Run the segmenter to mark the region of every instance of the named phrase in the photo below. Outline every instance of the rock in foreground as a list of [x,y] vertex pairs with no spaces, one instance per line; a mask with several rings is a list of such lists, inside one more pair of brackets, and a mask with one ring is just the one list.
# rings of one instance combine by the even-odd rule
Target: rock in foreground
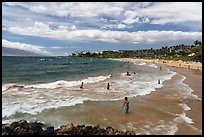
[[90,126],[80,125],[75,126],[71,123],[72,124],[67,124],[62,126],[58,129],[54,129],[54,127],[53,126],[47,127],[47,128],[43,130],[43,129],[45,126],[44,124],[37,122],[31,122],[29,123],[25,120],[19,120],[21,121],[10,123],[12,124],[2,124],[2,135],[135,135],[135,133],[131,131],[124,131],[126,132],[115,130],[111,127],[106,127],[106,129],[100,127],[100,125],[94,126],[95,127]]

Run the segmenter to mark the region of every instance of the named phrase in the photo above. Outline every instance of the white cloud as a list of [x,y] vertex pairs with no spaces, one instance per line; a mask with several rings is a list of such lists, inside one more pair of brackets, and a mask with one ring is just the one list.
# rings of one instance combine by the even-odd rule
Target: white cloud
[[56,49],[77,49],[82,47],[79,46],[74,46],[62,47],[58,46],[54,46],[49,48]]
[[153,24],[157,24],[176,23],[182,23],[188,21],[193,21],[202,22],[202,3],[200,2],[174,2],[164,3],[160,2],[158,3],[154,3],[150,6],[147,8],[139,8],[131,10],[126,10],[124,14],[125,18],[123,21],[123,22],[128,24],[135,23],[134,19],[137,18],[143,18],[145,17],[150,19],[151,17],[151,23]]
[[71,30],[77,30],[77,28],[74,24],[72,27],[71,25]]
[[126,18],[124,21],[123,19],[123,23],[128,24],[128,25],[131,24],[135,23],[139,23],[139,18],[137,17],[135,18],[130,17]]
[[118,7],[117,4],[112,3],[96,2],[84,2],[86,3],[80,2],[55,2],[57,3],[51,2],[6,2],[6,4],[10,6],[14,6],[19,5],[30,10],[34,12],[45,14],[53,15],[62,17],[65,16],[72,16],[74,17],[79,16],[83,17],[82,16],[90,17],[97,16],[103,14],[107,14],[107,15],[111,13],[111,14],[116,16],[120,14],[124,9],[120,6],[125,5],[120,3]]
[[129,28],[133,26],[129,26],[125,24],[108,24],[110,25],[105,25],[99,28],[102,28],[100,29],[107,28],[115,28],[120,29]]
[[127,25],[123,24],[117,24],[117,28],[127,28]]
[[[77,27],[75,25],[68,27],[69,26],[64,26],[60,25],[62,26],[58,26],[58,29],[63,31],[64,30],[77,30]],[[47,25],[46,27],[48,27]]]
[[76,26],[76,24],[72,23],[76,20],[71,20],[67,21],[66,19],[62,17],[63,18],[58,18],[51,16],[47,16],[43,14],[35,13],[31,11],[27,10],[23,8],[15,7],[6,6],[2,6],[2,26],[7,27],[15,26],[19,26],[28,27],[33,25],[36,21],[41,22],[46,22],[50,24],[51,25],[55,26],[65,25],[70,26],[70,27],[74,25]]
[[143,31],[132,32],[124,31],[120,31],[100,30],[93,29],[81,30],[71,30],[63,29],[61,28],[66,28],[66,26],[62,26],[59,28],[55,29],[51,29],[48,25],[41,22],[36,22],[33,27],[9,27],[8,30],[9,31],[13,33],[17,33],[17,34],[34,36],[41,37],[46,37],[55,39],[68,40],[80,40],[78,39],[85,40],[95,40],[109,42],[131,43],[154,43],[170,41],[177,41],[192,40],[201,39],[202,35],[202,32],[192,32],[172,31],[159,31],[155,30]]
[[62,49],[64,47],[55,46],[50,48],[54,49]]
[[106,15],[116,17],[118,18],[122,16],[125,18],[123,22],[130,22],[138,17],[145,17],[154,18],[151,23],[158,24],[164,24],[169,22],[174,23],[182,22],[187,21],[202,21],[202,3],[200,2],[156,2],[152,3],[148,2],[142,2],[144,3],[139,2],[129,3],[131,2],[124,3],[110,2],[112,3],[106,2],[85,2],[87,3],[79,2],[56,2],[58,3],[50,2],[6,2],[6,4],[10,6],[14,6],[19,5],[28,9],[34,12],[39,13],[53,15],[62,17],[66,16],[81,17],[92,17],[102,15]]
[[39,46],[28,44],[16,42],[11,42],[4,39],[2,39],[2,47],[11,48],[22,50],[38,54],[47,55],[51,55],[51,53],[45,50],[45,47]]
[[[54,22],[51,24],[60,25],[64,25],[75,26],[82,28],[84,24],[90,24],[99,28],[102,26],[111,26],[108,28],[113,28],[118,29],[126,27],[122,24],[128,25],[126,28],[132,28],[130,27],[138,23],[163,24],[162,25],[169,23],[178,24],[179,25],[194,29],[195,27],[186,22],[192,22],[192,24],[198,24],[196,30],[202,30],[201,22],[202,24],[202,3],[200,2],[144,2],[121,2],[123,3],[115,2],[59,2],[7,2],[3,4],[2,16],[3,14],[3,25],[17,26],[27,26],[32,23],[36,21],[49,22]],[[14,17],[13,20],[5,20],[5,16],[10,16]],[[27,10],[20,8],[12,7],[17,5],[21,6],[29,10]],[[61,17],[60,21],[53,18],[56,16]],[[63,17],[67,17],[71,20],[67,21]],[[50,16],[43,16],[46,15],[54,15],[54,17]],[[8,5],[10,6],[3,6]]]

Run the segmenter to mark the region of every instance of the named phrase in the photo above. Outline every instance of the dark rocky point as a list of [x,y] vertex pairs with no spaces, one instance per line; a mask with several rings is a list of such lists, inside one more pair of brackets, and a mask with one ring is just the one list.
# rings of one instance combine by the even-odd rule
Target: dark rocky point
[[10,124],[2,124],[2,135],[134,135],[136,134],[132,131],[124,131],[126,132],[116,130],[111,127],[106,127],[106,129],[102,128],[101,128],[99,124],[93,127],[91,126],[80,125],[74,126],[73,123],[67,124],[62,126],[58,129],[54,129],[53,125],[46,128],[44,128],[45,126],[44,124],[37,122],[31,122],[29,123],[25,120],[19,120],[21,121],[14,122]]

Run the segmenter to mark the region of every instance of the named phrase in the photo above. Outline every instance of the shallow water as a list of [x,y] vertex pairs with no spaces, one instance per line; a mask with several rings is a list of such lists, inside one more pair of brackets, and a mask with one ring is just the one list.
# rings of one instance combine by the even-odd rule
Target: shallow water
[[[178,123],[182,122],[190,125],[193,121],[185,115],[185,112],[191,109],[186,105],[184,100],[187,98],[197,99],[197,97],[192,95],[192,89],[187,85],[183,83],[184,77],[166,69],[159,70],[156,65],[143,63],[130,63],[126,64],[117,61],[115,66],[119,65],[122,68],[108,68],[112,71],[96,71],[93,73],[85,73],[83,77],[78,77],[75,75],[73,79],[64,79],[49,81],[51,80],[42,83],[38,80],[30,82],[23,82],[23,79],[20,83],[7,83],[2,86],[2,122],[5,123],[11,122],[16,120],[25,119],[29,121],[40,121],[55,126],[56,128],[67,123],[94,125],[99,124],[104,127],[111,126],[117,129],[124,130],[132,130],[139,134],[175,134],[178,129]],[[125,96],[129,97],[130,105],[130,109],[129,114],[125,115],[122,108],[123,99]],[[79,88],[81,82],[84,82],[84,89]],[[110,83],[110,90],[106,90],[107,83]],[[130,72],[131,76],[126,76],[126,71]],[[97,62],[101,64],[100,60],[94,63],[97,67]],[[158,80],[160,80],[161,84],[158,84]],[[111,64],[106,64],[107,67]],[[81,62],[78,59],[77,62]]]

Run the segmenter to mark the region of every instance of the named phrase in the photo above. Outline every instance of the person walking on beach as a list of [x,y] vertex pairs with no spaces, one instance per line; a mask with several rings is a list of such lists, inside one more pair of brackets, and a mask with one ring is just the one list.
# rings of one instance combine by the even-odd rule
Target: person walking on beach
[[108,82],[107,86],[107,90],[111,89],[110,88],[110,84]]
[[80,87],[80,89],[83,89],[83,81]]
[[125,109],[124,110],[127,115],[129,108],[129,102],[127,97],[123,98],[125,99],[125,101],[122,107],[126,106],[125,107]]

